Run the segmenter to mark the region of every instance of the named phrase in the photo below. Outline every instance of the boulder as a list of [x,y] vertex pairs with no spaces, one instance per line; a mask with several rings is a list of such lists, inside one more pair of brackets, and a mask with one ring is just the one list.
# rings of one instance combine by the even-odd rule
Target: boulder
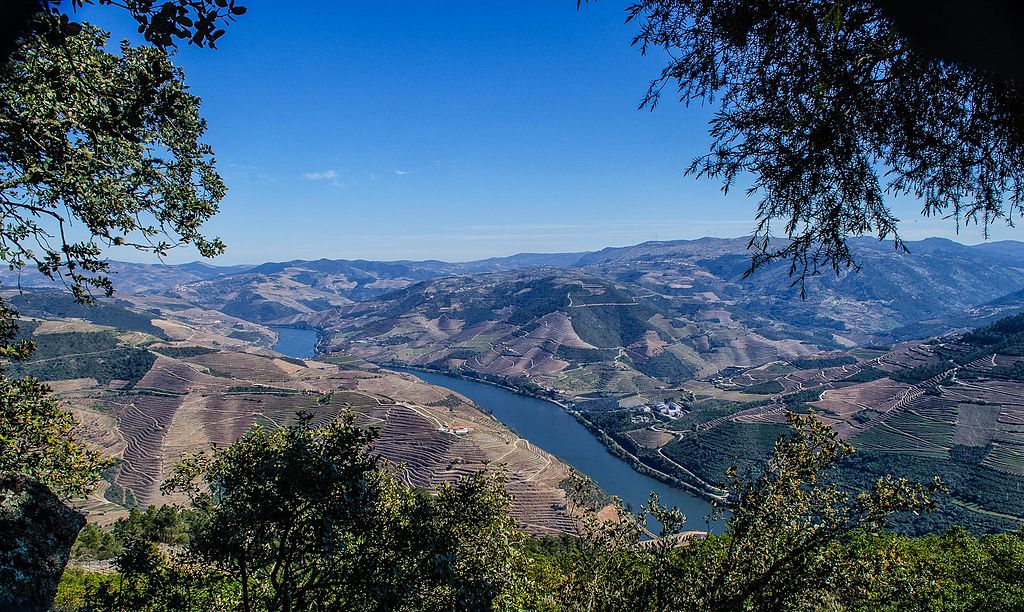
[[85,521],[84,516],[68,506],[47,487],[33,478],[20,474],[0,473],[0,610],[46,611],[50,609],[73,544]]

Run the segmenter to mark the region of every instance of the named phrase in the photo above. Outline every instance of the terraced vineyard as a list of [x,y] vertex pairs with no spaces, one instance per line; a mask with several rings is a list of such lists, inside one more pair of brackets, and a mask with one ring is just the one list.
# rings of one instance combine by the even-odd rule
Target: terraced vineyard
[[752,364],[781,355],[800,356],[816,349],[790,340],[774,340],[749,332],[721,312],[716,325],[698,324],[697,319],[679,316],[674,307],[620,284],[574,272],[541,270],[437,279],[388,294],[373,302],[348,306],[302,319],[325,332],[327,350],[341,350],[372,361],[469,372],[475,376],[514,381],[535,390],[547,387],[575,396],[596,392],[618,394],[651,390],[714,373],[740,356],[740,363]]
[[[812,360],[793,360],[732,372],[709,383],[689,382],[676,389],[578,404],[588,417],[628,450],[653,467],[702,486],[722,481],[722,471],[733,462],[746,469],[756,469],[769,453],[776,436],[784,431],[786,412],[813,410],[859,449],[839,476],[852,485],[867,486],[874,477],[889,473],[924,481],[940,475],[952,490],[938,514],[902,526],[909,531],[924,531],[958,523],[980,530],[1014,529],[1024,524],[1024,373],[1024,326],[1023,318],[999,330],[897,345],[887,352],[864,350]],[[651,408],[670,393],[685,407],[682,417],[669,418]]]
[[[541,506],[562,512],[556,477],[539,451],[486,419],[474,425],[459,398],[431,395],[401,377],[373,373],[368,361],[452,371],[575,404],[590,423],[655,471],[713,493],[726,465],[758,466],[783,426],[786,412],[813,410],[861,448],[844,476],[853,485],[887,471],[927,480],[935,473],[949,480],[953,495],[943,520],[995,529],[1024,517],[1024,422],[1021,387],[1024,383],[1024,326],[1011,320],[959,338],[905,342],[918,329],[940,333],[1024,310],[1019,243],[969,247],[936,238],[909,244],[913,257],[894,253],[891,245],[856,240],[852,243],[863,272],[814,277],[808,301],[796,300],[781,265],[744,278],[749,261],[744,239],[655,242],[580,254],[525,255],[469,263],[296,261],[231,271],[175,268],[161,281],[159,269],[123,267],[133,291],[105,304],[95,321],[53,294],[22,302],[39,336],[51,336],[25,371],[48,379],[82,418],[88,437],[123,461],[110,475],[110,492],[89,502],[97,512],[156,498],[155,485],[177,453],[234,438],[254,423],[277,426],[301,408],[328,420],[338,413],[333,393],[362,393],[345,401],[360,409],[363,422],[385,428],[381,443],[407,480],[431,487],[486,461],[500,460],[510,471],[509,486],[532,498],[534,485],[556,496]],[[277,336],[264,322],[313,327],[330,364],[283,359],[269,351]],[[516,510],[532,524],[559,524],[548,512]],[[48,355],[51,346],[92,346],[91,354]]]
[[51,347],[57,354],[43,356],[61,363],[76,363],[80,352],[98,344],[112,350],[127,346],[148,356],[147,368],[130,381],[83,376],[78,367],[67,370],[71,378],[62,377],[59,367],[49,372],[53,387],[62,403],[81,421],[80,435],[117,461],[94,496],[81,505],[93,521],[106,524],[125,514],[128,507],[182,501],[161,495],[160,484],[169,474],[174,462],[183,454],[233,442],[252,426],[277,427],[294,419],[300,410],[312,415],[315,422],[328,422],[347,409],[355,412],[360,424],[380,430],[374,447],[400,478],[412,485],[429,489],[482,469],[504,471],[513,500],[512,514],[529,530],[536,533],[562,533],[576,528],[572,505],[559,485],[571,474],[568,466],[522,439],[462,397],[409,376],[373,369],[354,370],[331,364],[286,358],[254,345],[239,345],[238,341],[222,333],[226,320],[214,317],[208,325],[176,319],[153,319],[154,329],[168,329],[167,337],[148,336],[70,319],[35,326],[36,332],[54,329],[65,335],[88,337],[89,342],[62,342]]

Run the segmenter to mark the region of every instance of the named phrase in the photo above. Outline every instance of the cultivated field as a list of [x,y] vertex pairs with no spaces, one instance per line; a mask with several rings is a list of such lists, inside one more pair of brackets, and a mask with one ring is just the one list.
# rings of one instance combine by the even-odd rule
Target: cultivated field
[[[95,378],[60,379],[58,370],[51,383],[63,405],[73,411],[81,423],[79,434],[118,463],[92,497],[81,504],[91,520],[106,524],[123,515],[130,506],[178,502],[180,498],[163,496],[158,489],[180,455],[231,443],[255,425],[276,428],[294,419],[298,410],[314,415],[314,422],[326,422],[349,410],[357,413],[357,422],[380,432],[373,450],[408,484],[429,489],[479,470],[500,470],[513,497],[512,514],[528,529],[539,534],[574,530],[574,518],[564,491],[559,486],[571,473],[566,465],[511,432],[466,399],[412,377],[381,370],[352,369],[312,360],[285,359],[260,345],[265,332],[254,332],[248,344],[223,334],[240,330],[229,318],[212,315],[198,321],[155,319],[155,328],[166,331],[166,338],[149,337],[142,345],[153,354],[150,367],[133,381],[115,380],[100,385]],[[44,332],[97,333],[88,323],[56,320],[45,322]]]

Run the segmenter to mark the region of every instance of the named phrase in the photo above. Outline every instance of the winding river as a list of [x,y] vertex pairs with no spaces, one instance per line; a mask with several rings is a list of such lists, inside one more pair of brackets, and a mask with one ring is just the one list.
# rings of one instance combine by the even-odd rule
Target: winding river
[[635,471],[626,462],[611,454],[599,440],[570,414],[554,403],[518,394],[497,386],[436,373],[396,368],[388,368],[411,374],[429,383],[456,391],[488,410],[499,420],[539,447],[555,455],[595,481],[605,492],[617,496],[635,508],[647,502],[650,492],[657,492],[663,504],[679,507],[688,518],[687,527],[691,529],[706,529],[704,518],[710,511],[711,507],[708,501]]
[[[703,499],[637,472],[622,460],[611,454],[593,434],[557,404],[518,394],[496,386],[437,373],[397,368],[388,368],[411,374],[431,384],[448,388],[465,396],[489,411],[501,422],[511,427],[524,438],[558,457],[595,481],[605,492],[619,497],[635,509],[647,501],[651,491],[657,492],[663,504],[679,507],[688,518],[687,529],[706,529],[704,518],[710,511],[710,503]],[[273,347],[275,351],[295,358],[311,358],[315,353],[317,338],[316,332],[304,329],[274,328],[280,338]]]

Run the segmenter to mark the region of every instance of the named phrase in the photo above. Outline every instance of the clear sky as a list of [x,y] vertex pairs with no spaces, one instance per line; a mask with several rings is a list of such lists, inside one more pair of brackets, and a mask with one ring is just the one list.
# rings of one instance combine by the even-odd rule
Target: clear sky
[[[209,123],[208,137],[230,191],[207,229],[228,243],[228,252],[213,263],[229,264],[316,258],[419,259],[465,260],[524,252],[581,251],[653,240],[744,235],[752,229],[755,203],[739,190],[724,197],[717,183],[683,176],[683,169],[706,148],[709,109],[677,104],[667,97],[655,112],[636,110],[648,84],[666,60],[660,53],[645,58],[629,44],[636,28],[624,23],[626,1],[599,0],[577,11],[575,0],[318,2],[302,3],[247,0],[248,13],[231,26],[215,51],[185,47],[176,55]],[[934,235],[954,237],[952,223],[918,218],[912,203],[900,211],[908,240]],[[123,37],[135,30],[129,16],[113,8],[86,9],[83,17]],[[168,261],[194,261],[196,252],[181,248]],[[109,253],[115,259],[143,260],[136,253],[120,250]],[[979,242],[978,229],[970,226],[958,239]],[[996,238],[1014,237],[1013,232],[997,231]]]

